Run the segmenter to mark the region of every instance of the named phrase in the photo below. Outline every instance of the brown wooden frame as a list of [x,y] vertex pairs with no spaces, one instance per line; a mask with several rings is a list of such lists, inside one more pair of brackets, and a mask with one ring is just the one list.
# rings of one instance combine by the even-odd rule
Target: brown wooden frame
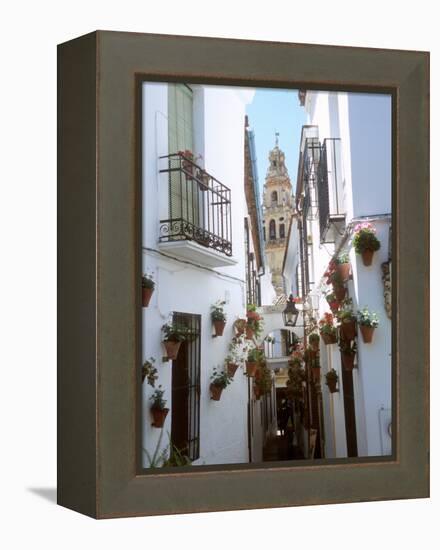
[[[98,518],[425,497],[429,495],[429,131],[429,53],[386,50],[98,31],[58,46],[58,112],[58,256],[58,504]],[[393,404],[393,457],[379,458],[251,465],[199,467],[182,471],[142,471],[138,466],[140,370],[140,161],[139,88],[142,80],[175,81],[251,86],[381,92],[393,94]]]

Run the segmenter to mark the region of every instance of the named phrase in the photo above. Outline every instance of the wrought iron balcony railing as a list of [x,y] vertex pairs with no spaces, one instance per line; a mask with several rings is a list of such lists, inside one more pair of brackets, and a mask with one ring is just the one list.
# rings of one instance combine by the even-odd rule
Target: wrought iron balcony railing
[[318,194],[319,216],[321,242],[334,242],[335,237],[334,232],[328,231],[333,227],[338,232],[338,227],[345,222],[344,193],[344,181],[340,138],[328,138],[323,141],[318,169]]
[[232,256],[231,190],[198,165],[186,153],[178,152],[160,158],[167,166],[159,171],[168,174],[169,218],[160,220],[159,241],[163,242],[183,240],[193,241],[205,247],[213,249],[228,256]]

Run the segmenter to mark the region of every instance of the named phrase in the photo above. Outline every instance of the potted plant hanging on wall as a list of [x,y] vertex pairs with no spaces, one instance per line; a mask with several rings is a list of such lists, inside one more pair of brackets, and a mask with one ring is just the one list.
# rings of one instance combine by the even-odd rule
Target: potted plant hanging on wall
[[310,365],[313,378],[314,382],[318,382],[320,381],[321,371],[319,356],[316,356],[311,360]]
[[349,341],[354,339],[356,336],[356,317],[352,309],[352,300],[348,298],[344,303],[341,309],[337,313],[337,317],[340,324],[339,328],[342,338]]
[[319,334],[315,333],[313,333],[309,335],[308,339],[311,349],[316,352],[317,351],[319,351],[319,343],[320,337],[319,339]]
[[232,380],[228,373],[219,369],[219,368],[215,367],[211,376],[211,382],[210,387],[211,399],[215,401],[219,401],[221,397],[222,391],[230,384]]
[[142,369],[142,384],[147,378],[147,383],[154,388],[156,382],[158,378],[158,372],[155,366],[155,357],[151,357],[144,362]]
[[357,349],[355,340],[351,341],[340,339],[339,343],[339,347],[341,352],[341,356],[342,364],[345,370],[349,371],[353,370],[354,366],[354,361],[356,354]]
[[163,325],[162,329],[164,334],[163,343],[167,353],[167,358],[170,360],[174,360],[177,358],[181,343],[190,338],[191,332],[189,328],[184,325],[176,323],[169,323],[164,325]]
[[356,225],[354,229],[353,245],[357,254],[362,255],[363,264],[366,266],[371,266],[374,252],[380,249],[380,242],[376,235],[376,228],[371,223],[365,222]]
[[319,320],[319,331],[322,338],[325,344],[328,345],[337,343],[337,336],[336,329],[334,325],[334,316],[330,313],[324,313],[324,317]]
[[211,306],[211,318],[214,326],[215,332],[215,336],[222,336],[223,334],[226,323],[226,315],[224,311],[224,307],[227,302],[220,300]]
[[340,301],[338,300],[333,292],[326,294],[326,299],[332,312],[335,313],[337,312],[340,306]]
[[325,375],[326,381],[326,385],[328,386],[329,390],[330,393],[334,393],[338,391],[337,389],[338,375],[335,369],[331,368]]
[[336,299],[340,302],[345,298],[347,290],[344,285],[344,281],[342,277],[336,269],[329,277],[333,288],[333,293]]
[[255,348],[251,348],[248,353],[246,361],[246,375],[250,377],[254,377],[256,373],[258,365],[259,354],[257,349]]
[[336,271],[339,275],[344,283],[349,280],[350,274],[350,264],[349,257],[348,253],[341,254],[335,259]]
[[234,323],[234,327],[237,338],[238,337],[245,334],[247,322],[247,320],[243,318],[238,318]]
[[142,307],[148,307],[155,287],[155,283],[152,275],[148,274],[144,274],[142,277]]
[[169,410],[166,406],[166,400],[164,400],[163,396],[165,392],[162,390],[162,386],[159,386],[155,391],[150,398],[152,403],[151,408],[151,412],[153,419],[152,426],[158,428],[162,428]]
[[369,310],[367,306],[358,311],[357,316],[360,329],[364,343],[371,343],[373,338],[374,331],[379,325],[379,321],[378,317],[376,313]]
[[257,313],[255,304],[249,304],[247,307],[247,315],[246,334],[246,338],[249,339],[258,338],[261,334],[263,326],[262,325],[262,317]]

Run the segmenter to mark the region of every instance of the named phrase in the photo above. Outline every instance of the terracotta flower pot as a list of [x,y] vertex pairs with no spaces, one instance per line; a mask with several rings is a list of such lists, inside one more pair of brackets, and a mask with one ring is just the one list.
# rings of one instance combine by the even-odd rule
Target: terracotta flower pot
[[336,300],[334,300],[328,302],[330,308],[333,313],[335,313],[338,311],[340,304],[340,302]]
[[166,350],[168,359],[173,360],[177,358],[178,354],[181,344],[181,342],[177,341],[164,341],[163,343]]
[[257,370],[257,362],[251,361],[246,361],[246,375],[250,377],[254,377]]
[[349,341],[354,340],[356,336],[356,321],[352,319],[353,320],[347,321],[343,321],[340,326],[340,330],[344,340]]
[[337,390],[337,380],[335,379],[328,380],[327,378],[326,383],[327,385],[330,393],[335,393]]
[[261,391],[259,387],[258,386],[254,386],[254,395],[256,400],[260,400],[261,396]]
[[316,352],[320,351],[319,350],[319,338],[318,340],[314,340],[311,342],[310,343],[311,349]]
[[321,333],[321,336],[326,346],[327,345],[333,344],[337,343],[337,338],[336,333]]
[[148,307],[154,290],[153,288],[148,288],[142,287],[142,307]]
[[251,340],[253,339],[254,335],[254,331],[251,327],[247,326],[246,329],[246,339]]
[[344,286],[338,285],[333,287],[333,291],[336,298],[339,302],[343,300],[345,298],[347,290]]
[[228,374],[230,377],[234,377],[235,373],[238,368],[239,365],[234,363],[229,362],[227,365],[227,370]]
[[153,421],[151,425],[157,428],[162,428],[169,410],[168,408],[162,409],[151,408],[150,410],[153,418]]
[[215,332],[215,336],[222,336],[223,334],[226,323],[225,321],[218,320],[214,320],[216,321],[213,321]]
[[217,401],[219,401],[221,397],[222,392],[224,388],[221,386],[211,383],[210,385],[211,399]]
[[370,326],[360,325],[360,331],[362,335],[363,341],[365,343],[371,343],[372,341],[375,328]]
[[313,379],[315,382],[319,382],[320,381],[321,371],[320,367],[312,367],[312,371]]
[[346,263],[340,263],[336,265],[336,269],[338,273],[344,282],[349,280],[350,272],[350,263],[348,262]]
[[369,249],[362,251],[362,253],[361,254],[364,266],[371,266],[374,253],[374,251],[372,250],[367,250]]
[[259,314],[255,311],[248,311],[247,314],[247,318],[253,320],[259,320]]
[[345,353],[341,353],[342,364],[345,370],[349,371],[353,370],[354,366],[354,360],[355,354],[351,353]]

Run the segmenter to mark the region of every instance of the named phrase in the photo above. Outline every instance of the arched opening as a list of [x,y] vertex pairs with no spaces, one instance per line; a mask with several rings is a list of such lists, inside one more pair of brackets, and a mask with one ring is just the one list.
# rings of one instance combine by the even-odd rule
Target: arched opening
[[275,240],[276,238],[276,227],[275,220],[270,220],[269,229],[269,239],[271,240]]
[[277,191],[273,191],[271,194],[271,203],[273,204],[277,204],[278,202],[278,195]]
[[285,224],[283,223],[281,223],[279,227],[279,235],[280,239],[281,239],[285,238]]

